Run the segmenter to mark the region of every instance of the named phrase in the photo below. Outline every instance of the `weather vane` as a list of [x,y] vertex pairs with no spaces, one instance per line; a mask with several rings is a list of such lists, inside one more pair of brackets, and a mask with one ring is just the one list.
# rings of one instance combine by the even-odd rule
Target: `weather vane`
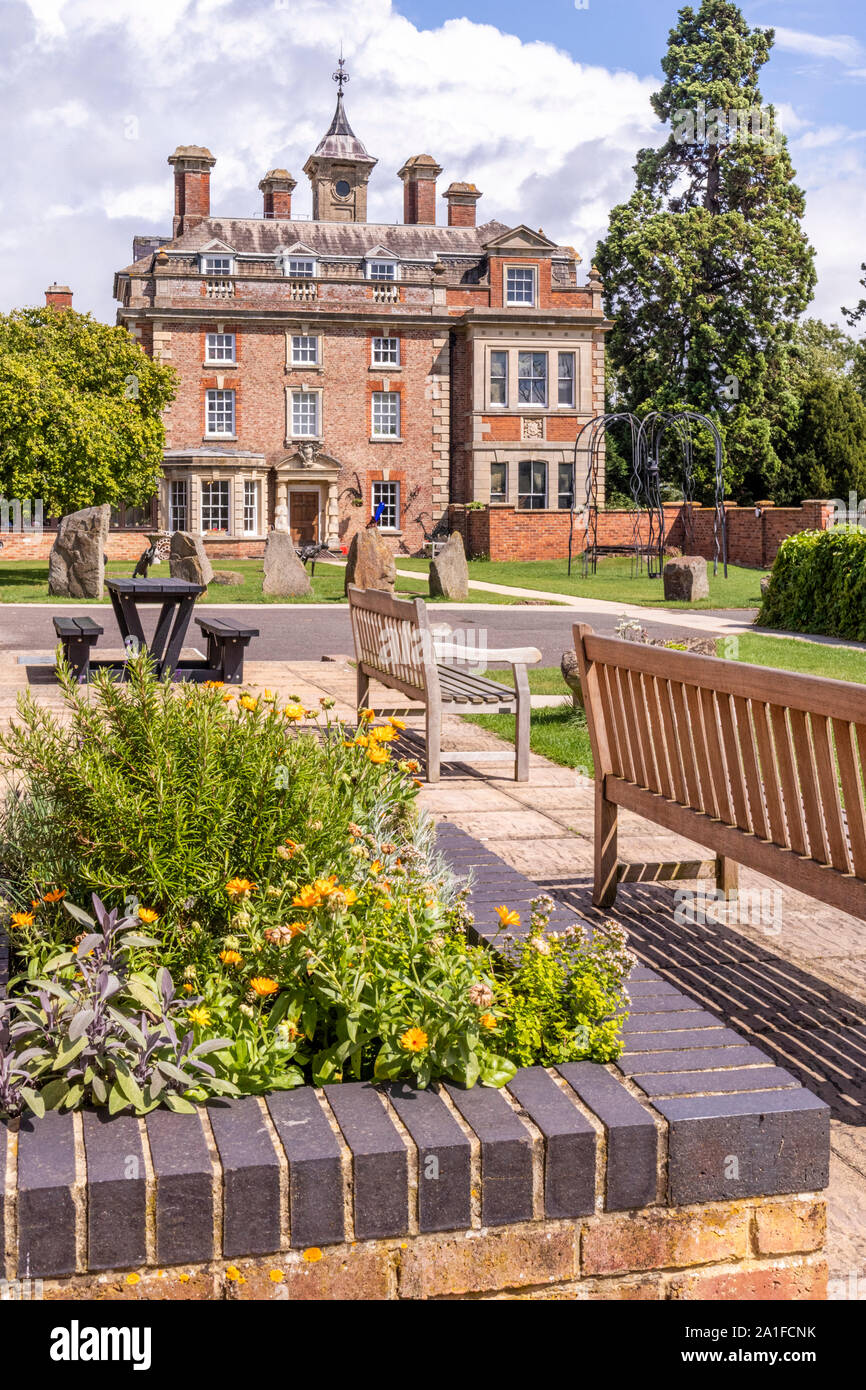
[[343,57],[342,48],[341,44],[340,56],[338,62],[338,70],[332,74],[332,79],[339,84],[339,96],[342,97],[343,87],[350,79],[348,73],[344,72],[345,61]]

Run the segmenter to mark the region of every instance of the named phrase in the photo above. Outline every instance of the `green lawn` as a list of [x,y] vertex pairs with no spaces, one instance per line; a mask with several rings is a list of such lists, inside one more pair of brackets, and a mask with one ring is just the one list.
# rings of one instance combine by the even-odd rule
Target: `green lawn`
[[[344,602],[344,568],[331,564],[318,564],[312,580],[313,592],[309,598],[293,600],[264,596],[261,591],[263,571],[262,561],[257,559],[228,559],[217,567],[244,574],[244,583],[230,586],[210,585],[206,601],[213,603],[275,603]],[[81,603],[81,600],[56,598],[48,593],[48,561],[0,561],[0,603],[24,602]],[[426,575],[420,573],[418,579],[397,577],[397,596],[420,595],[428,599],[428,584]],[[106,575],[130,576],[134,567],[133,560],[108,562]],[[480,601],[507,604],[520,603],[515,599],[498,595],[485,595]],[[167,577],[167,564],[151,568],[150,578]],[[106,593],[100,602],[109,603]]]
[[768,637],[758,634],[746,634],[735,638],[722,638],[717,644],[718,654],[743,662],[853,682],[866,683],[866,651],[802,640]]
[[[579,555],[573,562],[571,577],[567,573],[567,560],[526,562],[472,560],[469,564],[470,580],[557,592],[565,595],[598,598],[615,602],[674,608],[740,608],[761,606],[760,581],[765,572],[729,565],[726,580],[720,567],[718,575],[712,574],[712,564],[708,563],[710,597],[690,605],[664,601],[661,579],[649,580],[645,574],[632,577],[632,561],[627,557],[609,557],[599,560],[596,574],[583,578]],[[426,560],[398,557],[398,568],[426,573],[430,562]]]

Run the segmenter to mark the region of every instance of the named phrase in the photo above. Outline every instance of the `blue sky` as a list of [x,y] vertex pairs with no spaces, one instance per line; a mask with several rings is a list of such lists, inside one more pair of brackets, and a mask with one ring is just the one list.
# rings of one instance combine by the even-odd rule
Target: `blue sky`
[[[302,165],[329,123],[336,93],[330,78],[342,40],[351,76],[346,102],[353,127],[379,162],[370,183],[370,220],[393,222],[401,218],[401,187],[395,173],[408,156],[427,151],[445,167],[440,184],[467,178],[483,190],[479,219],[528,223],[578,250],[587,271],[612,206],[630,196],[636,149],[663,136],[649,104],[678,5],[670,0],[592,0],[582,9],[569,0],[261,0],[1,0],[0,5],[0,119],[7,130],[0,186],[1,307],[40,302],[51,279],[72,284],[76,306],[113,321],[112,273],[130,262],[133,234],[171,231],[172,193],[167,157],[179,143],[207,144],[217,158],[212,180],[212,208],[224,216],[261,216],[258,182],[267,169],[285,165],[296,178],[295,213],[309,215],[310,193]],[[816,249],[819,286],[811,313],[840,321],[840,305],[858,300],[859,265],[866,255],[866,18],[855,0],[750,0],[742,6],[748,21],[777,29],[777,43],[762,79],[763,98],[777,106],[807,203],[806,229]]]

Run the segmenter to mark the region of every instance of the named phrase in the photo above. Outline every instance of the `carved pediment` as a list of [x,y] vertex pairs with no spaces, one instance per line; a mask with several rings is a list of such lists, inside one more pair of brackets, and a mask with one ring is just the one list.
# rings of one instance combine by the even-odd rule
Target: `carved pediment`
[[290,472],[304,472],[324,474],[334,474],[340,471],[341,463],[324,450],[324,446],[317,441],[303,441],[290,453],[284,456],[276,466],[278,474],[284,474]]
[[526,225],[520,225],[493,238],[484,244],[484,249],[495,254],[514,252],[544,252],[558,250],[557,244],[541,233],[534,231]]

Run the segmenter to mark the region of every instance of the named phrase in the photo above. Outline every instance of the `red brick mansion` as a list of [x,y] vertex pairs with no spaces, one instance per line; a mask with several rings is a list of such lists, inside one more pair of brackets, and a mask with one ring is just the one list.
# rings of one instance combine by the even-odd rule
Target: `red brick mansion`
[[386,225],[367,221],[367,185],[377,163],[351,129],[343,104],[342,79],[332,124],[303,167],[312,187],[312,219],[292,213],[295,180],[286,169],[273,169],[260,180],[262,217],[238,218],[211,213],[209,182],[215,157],[203,146],[181,146],[168,158],[174,172],[175,206],[171,237],[135,237],[133,262],[114,277],[119,319],[151,354],[172,363],[180,375],[178,396],[166,416],[167,441],[158,507],[160,526],[202,532],[223,552],[258,554],[268,527],[289,529],[294,538],[344,546],[380,507],[380,527],[402,551],[417,552],[451,504],[480,503],[510,513],[515,555],[531,555],[545,513],[571,506],[573,441],[583,422],[603,410],[605,320],[598,276],[578,284],[579,255],[527,226],[477,220],[478,188],[459,181],[446,188],[447,225],[436,224],[438,163],[427,153],[407,158],[402,168],[404,222]]

